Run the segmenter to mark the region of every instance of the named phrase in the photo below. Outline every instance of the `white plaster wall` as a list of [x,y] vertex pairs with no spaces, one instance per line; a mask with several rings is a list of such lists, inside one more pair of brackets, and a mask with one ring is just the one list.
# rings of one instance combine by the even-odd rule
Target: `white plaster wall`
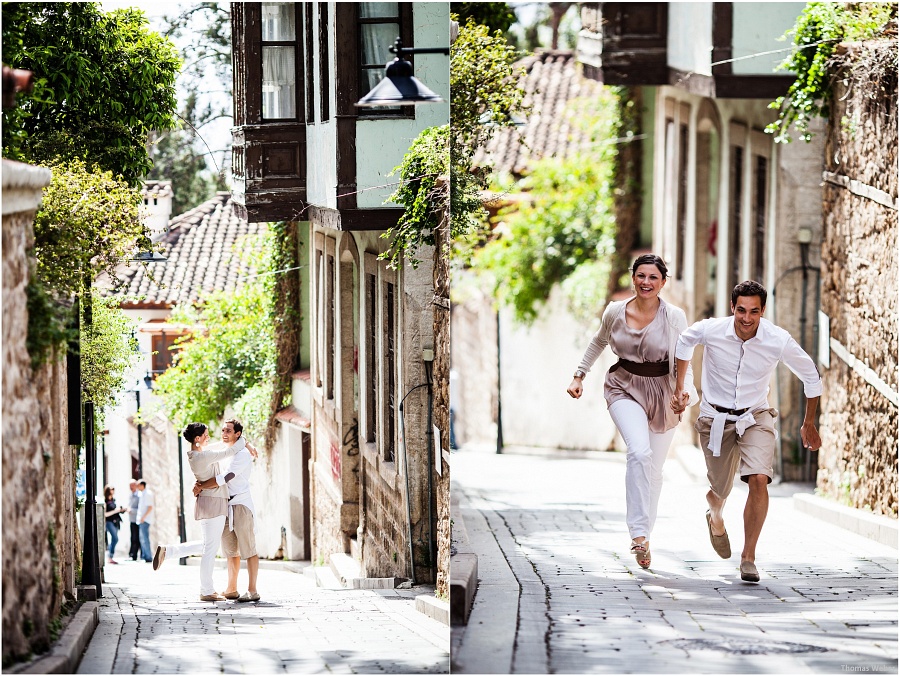
[[606,372],[615,359],[609,350],[605,351],[584,380],[584,394],[580,400],[571,399],[566,390],[592,336],[599,326],[599,318],[589,326],[579,322],[568,312],[564,296],[557,286],[553,291],[548,302],[533,325],[527,327],[513,322],[511,310],[501,308],[500,334],[502,413],[503,439],[506,446],[530,446],[573,449],[607,450],[613,442],[615,428],[607,413],[603,390],[603,382]]
[[[791,42],[779,40],[794,24],[806,5],[801,2],[733,2],[733,50],[732,59],[768,51],[790,48]],[[789,54],[785,51],[774,54],[762,55],[757,57],[734,61],[732,67],[734,74],[772,74],[776,66]],[[788,74],[792,71],[778,71],[782,74]]]
[[[385,206],[384,201],[394,191],[394,186],[370,190],[366,189],[396,181],[396,177],[387,177],[399,163],[413,141],[424,128],[446,124],[449,119],[449,57],[444,55],[415,55],[415,77],[443,98],[444,102],[436,104],[423,104],[416,107],[415,119],[361,120],[357,122],[357,189],[363,191],[357,197],[358,208],[376,208]],[[414,3],[414,47],[439,47],[449,45],[449,7],[447,3]]]
[[669,66],[676,69],[711,76],[712,28],[713,2],[674,2],[669,5],[668,35],[667,42]]
[[[336,109],[336,94],[334,84],[336,76],[335,54],[337,50],[334,19],[335,13],[335,2],[328,2],[329,28],[328,35],[330,61],[328,65],[328,76],[332,85],[328,87],[330,120],[307,125],[307,200],[312,204],[328,208],[336,208],[336,125],[334,116]],[[322,56],[319,52],[319,41],[314,39],[314,91],[316,116],[321,109],[320,63]],[[312,3],[318,13],[319,3]]]

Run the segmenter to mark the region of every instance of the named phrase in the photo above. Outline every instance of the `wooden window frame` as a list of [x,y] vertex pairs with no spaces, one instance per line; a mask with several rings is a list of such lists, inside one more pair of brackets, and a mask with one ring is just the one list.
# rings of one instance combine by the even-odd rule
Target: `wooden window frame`
[[384,418],[384,432],[382,454],[384,462],[394,463],[396,459],[396,418],[398,414],[396,398],[397,382],[396,376],[397,358],[397,316],[396,279],[382,277],[383,337],[383,394],[382,407]]
[[329,20],[329,7],[328,2],[318,2],[318,9],[319,75],[319,90],[320,96],[319,119],[322,123],[328,121],[330,117],[330,91],[331,79],[329,69],[330,65]]
[[377,271],[367,271],[364,276],[365,280],[366,334],[365,348],[366,352],[366,427],[365,438],[368,443],[376,444],[377,434],[378,370],[375,366],[377,350],[377,324],[378,280]]
[[[298,3],[265,3],[269,4],[292,4],[294,9],[294,23],[295,37],[294,41],[262,41],[262,34],[261,3],[245,3],[249,11],[256,14],[256,22],[258,26],[258,34],[252,37],[258,38],[259,49],[257,53],[258,62],[252,65],[258,74],[258,110],[259,124],[305,123],[306,119],[304,101],[304,93],[306,86],[303,70],[300,66],[300,60],[304,54],[303,47],[303,23],[304,13],[299,10]],[[293,46],[295,55],[295,117],[289,118],[264,118],[262,103],[263,60],[263,48],[274,46]],[[247,55],[249,60],[254,56],[251,49]],[[248,97],[247,104],[249,106],[254,97]]]
[[[383,17],[361,18],[359,14],[359,7],[356,13],[356,60],[354,71],[356,98],[357,102],[371,90],[363,91],[361,74],[364,69],[375,69],[374,65],[363,66],[362,41],[362,33],[361,26],[365,24],[390,23],[399,23],[400,37],[405,47],[413,47],[414,36],[413,31],[413,3],[400,1],[398,5],[398,17]],[[415,105],[386,108],[357,108],[359,118],[415,118]],[[405,59],[415,66],[414,56],[406,54]],[[387,64],[381,64],[382,73]],[[364,3],[355,3],[359,6]]]

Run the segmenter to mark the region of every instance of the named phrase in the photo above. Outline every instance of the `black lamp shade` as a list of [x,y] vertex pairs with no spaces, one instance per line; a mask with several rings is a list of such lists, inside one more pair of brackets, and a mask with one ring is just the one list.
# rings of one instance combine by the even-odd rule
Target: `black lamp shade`
[[385,77],[365,96],[354,105],[361,107],[412,105],[423,103],[436,103],[444,101],[441,97],[429,89],[413,76],[413,70],[411,64],[404,60],[397,58],[386,66]]

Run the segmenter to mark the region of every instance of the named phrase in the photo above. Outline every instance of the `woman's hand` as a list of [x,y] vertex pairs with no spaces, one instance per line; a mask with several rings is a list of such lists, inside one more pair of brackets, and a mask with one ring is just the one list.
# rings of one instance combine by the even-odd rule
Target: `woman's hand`
[[682,390],[674,393],[670,401],[670,404],[673,412],[679,415],[683,413],[687,406],[690,400],[690,394]]
[[578,399],[582,396],[583,390],[582,382],[582,378],[575,377],[577,378],[573,378],[572,382],[567,389],[567,393],[573,398]]
[[246,444],[246,447],[250,453],[254,458],[258,458],[258,452],[257,448],[248,441]]

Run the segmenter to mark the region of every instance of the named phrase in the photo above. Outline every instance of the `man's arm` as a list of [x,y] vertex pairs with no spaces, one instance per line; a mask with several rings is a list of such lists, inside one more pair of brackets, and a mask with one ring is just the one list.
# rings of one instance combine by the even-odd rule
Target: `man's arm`
[[821,439],[814,423],[819,397],[807,398],[805,415],[801,427],[801,439],[804,447],[814,451],[821,448]]
[[671,402],[671,407],[675,413],[683,413],[691,396],[684,389],[685,379],[696,345],[703,344],[704,336],[704,321],[696,322],[681,333],[677,342],[675,351],[676,371],[676,383]]
[[146,510],[141,516],[138,522],[142,523],[145,521],[147,514],[148,516],[153,509],[153,505],[151,504],[152,505],[148,505]]

